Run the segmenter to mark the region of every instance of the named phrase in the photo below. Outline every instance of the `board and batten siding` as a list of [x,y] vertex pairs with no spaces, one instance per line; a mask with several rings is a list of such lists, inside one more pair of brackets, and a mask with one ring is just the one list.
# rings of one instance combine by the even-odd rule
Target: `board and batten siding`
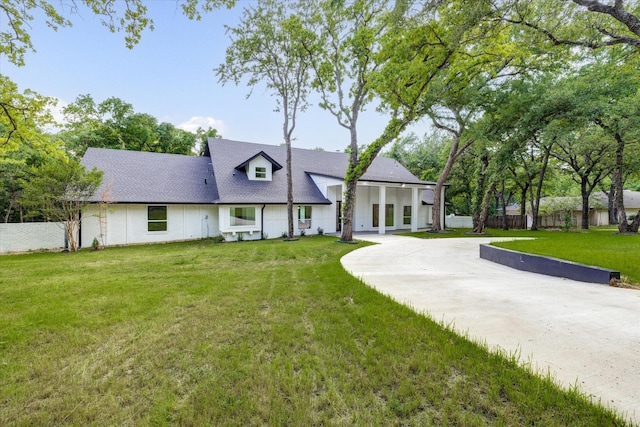
[[[258,240],[262,238],[262,233],[267,239],[279,238],[288,231],[287,209],[286,205],[258,205],[219,205],[219,228],[222,235],[229,241],[233,241],[238,239],[238,233],[242,233],[242,240]],[[311,228],[304,231],[306,235],[318,234],[318,227],[322,228],[325,233],[335,232],[335,220],[334,205],[312,205],[311,224]],[[234,227],[230,225],[230,213],[232,208],[241,206],[252,207],[255,209],[255,223],[252,225],[246,225]],[[300,230],[298,226],[297,209],[299,205],[294,205],[294,235],[300,235]]]
[[[219,235],[218,222],[218,210],[216,206],[210,205],[164,204],[109,204],[106,210],[105,233],[103,241],[106,246],[145,243],[198,239],[212,237]],[[94,238],[99,238],[101,232],[98,213],[99,209],[98,205],[91,205],[83,211],[81,232],[82,238],[82,247],[91,247]],[[167,206],[167,231],[148,231],[147,206]]]

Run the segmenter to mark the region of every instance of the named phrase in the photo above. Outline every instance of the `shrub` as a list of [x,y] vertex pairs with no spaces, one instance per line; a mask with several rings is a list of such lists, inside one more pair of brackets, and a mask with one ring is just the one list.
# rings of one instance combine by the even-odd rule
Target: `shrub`
[[213,242],[214,243],[222,243],[226,241],[225,237],[221,234],[220,234],[211,238],[211,239]]

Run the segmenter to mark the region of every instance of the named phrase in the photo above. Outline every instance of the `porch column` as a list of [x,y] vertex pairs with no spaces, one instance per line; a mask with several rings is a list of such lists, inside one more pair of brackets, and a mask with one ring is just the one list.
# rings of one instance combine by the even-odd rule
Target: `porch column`
[[412,194],[411,217],[411,231],[414,232],[418,231],[418,218],[419,200],[419,196],[418,198],[419,193],[418,188],[413,187],[412,190]]
[[385,207],[386,205],[386,187],[383,185],[379,185],[379,214],[378,218],[379,226],[379,234],[385,234],[385,229],[386,219],[385,215],[386,211]]

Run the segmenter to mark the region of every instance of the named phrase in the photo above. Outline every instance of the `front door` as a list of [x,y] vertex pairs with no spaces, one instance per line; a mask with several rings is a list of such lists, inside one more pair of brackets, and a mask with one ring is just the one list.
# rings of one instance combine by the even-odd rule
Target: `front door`
[[341,221],[342,213],[342,202],[337,200],[336,205],[336,232],[341,232],[342,230],[342,219]]

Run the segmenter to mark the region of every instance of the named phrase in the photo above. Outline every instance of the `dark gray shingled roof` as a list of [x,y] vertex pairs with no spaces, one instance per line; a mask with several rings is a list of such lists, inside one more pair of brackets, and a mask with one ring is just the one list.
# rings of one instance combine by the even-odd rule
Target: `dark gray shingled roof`
[[[234,168],[262,152],[280,164],[286,164],[286,147],[210,138],[204,155],[211,155],[220,197],[220,203],[286,203],[286,174],[284,170],[274,172],[272,181],[250,181],[244,172],[239,171]],[[315,174],[343,180],[348,164],[348,154],[344,153],[292,148],[292,161],[295,203],[329,203],[320,192],[308,174]],[[398,162],[390,158],[377,157],[360,181],[369,181],[414,184],[434,184],[419,180]]]
[[[236,166],[241,165],[260,154],[268,155],[268,160],[282,165],[286,164],[286,154],[285,147],[240,142],[214,138],[210,138],[204,154],[211,157],[219,193],[219,203],[226,204],[247,204],[251,203],[266,204],[281,204],[287,202],[287,179],[285,169],[279,170],[274,170],[271,181],[265,181],[249,180],[244,170],[237,170]],[[330,204],[329,200],[324,197],[311,178],[307,175],[299,162],[299,156],[294,154],[292,149],[292,167],[294,203],[299,204]],[[311,150],[294,150],[298,152]]]
[[82,164],[89,169],[96,167],[104,172],[102,187],[95,193],[93,201],[99,201],[103,190],[111,184],[110,195],[113,202],[122,203],[172,203],[199,204],[214,203],[219,198],[209,158],[171,154],[93,148],[89,148],[82,159]]
[[[96,167],[104,172],[103,184],[94,197],[93,201],[99,201],[103,190],[110,184],[110,198],[117,203],[254,204],[284,204],[287,199],[286,170],[274,170],[271,181],[249,180],[244,170],[236,169],[259,155],[263,155],[271,162],[279,166],[286,164],[286,147],[210,138],[203,157],[135,151],[89,148],[81,162],[89,169]],[[348,162],[348,153],[328,152],[292,148],[292,159],[294,194],[294,204],[329,204],[311,178],[312,174],[343,180]],[[377,157],[360,181],[368,181],[426,185],[434,183],[420,181],[398,162],[390,158]]]

